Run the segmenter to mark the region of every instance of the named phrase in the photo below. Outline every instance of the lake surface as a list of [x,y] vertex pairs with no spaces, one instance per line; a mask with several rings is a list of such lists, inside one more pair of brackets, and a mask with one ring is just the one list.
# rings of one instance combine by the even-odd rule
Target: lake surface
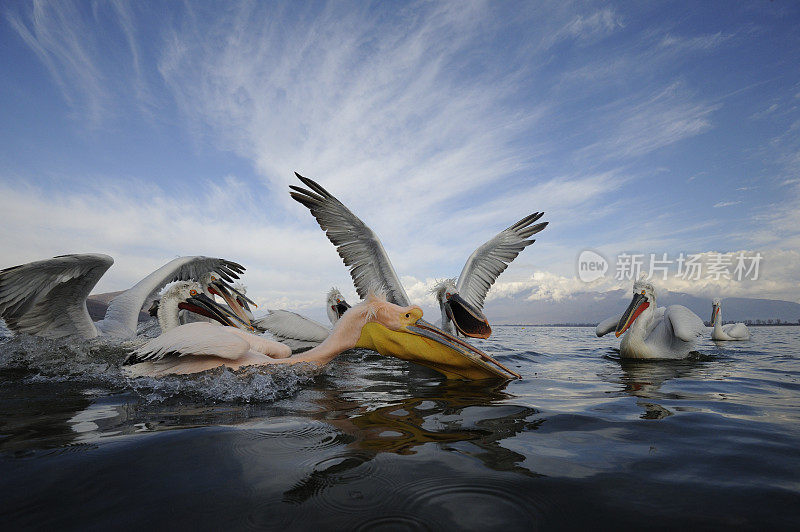
[[797,529],[800,524],[800,327],[757,327],[748,342],[712,343],[709,333],[698,345],[698,355],[682,362],[619,362],[616,338],[596,338],[591,328],[498,327],[490,340],[475,342],[525,378],[507,383],[450,383],[434,372],[366,351],[348,351],[322,371],[292,368],[212,372],[191,377],[127,380],[118,373],[123,350],[96,342],[73,345],[28,338],[0,339],[0,523],[3,529],[137,529],[141,528],[375,530],[513,530],[620,527],[716,529]]

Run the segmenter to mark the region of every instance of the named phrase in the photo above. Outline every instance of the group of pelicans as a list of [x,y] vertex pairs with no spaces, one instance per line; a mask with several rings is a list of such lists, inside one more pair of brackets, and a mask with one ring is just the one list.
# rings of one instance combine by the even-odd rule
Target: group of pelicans
[[[226,259],[197,256],[176,258],[112,299],[102,320],[94,322],[87,309],[87,297],[113,261],[111,257],[98,254],[66,255],[0,270],[0,315],[8,328],[18,333],[53,338],[73,337],[87,339],[99,337],[128,346],[130,353],[122,366],[129,376],[153,376],[195,373],[221,366],[233,368],[256,365],[309,363],[322,366],[347,349],[359,347],[427,366],[452,379],[519,378],[518,374],[462,338],[488,338],[493,331],[482,311],[486,294],[497,278],[525,247],[535,242],[530,237],[544,229],[548,222],[538,222],[544,213],[536,212],[523,218],[477,248],[467,260],[458,278],[439,281],[433,290],[442,313],[440,326],[425,321],[420,307],[412,305],[377,235],[343,204],[315,181],[295,174],[307,188],[291,185],[290,196],[308,208],[348,267],[361,302],[351,307],[337,289],[329,291],[326,308],[331,328],[286,310],[271,310],[255,319],[245,289],[231,285],[244,271],[244,267]],[[706,327],[698,316],[682,305],[656,308],[656,289],[642,278],[634,283],[633,299],[626,311],[597,325],[598,337],[614,331],[617,337],[624,335],[619,348],[622,358],[681,358],[687,356]],[[750,336],[744,324],[722,325],[720,300],[714,299],[712,317],[714,340],[744,340]],[[156,316],[161,333],[153,339],[137,333],[140,313],[146,309]]]

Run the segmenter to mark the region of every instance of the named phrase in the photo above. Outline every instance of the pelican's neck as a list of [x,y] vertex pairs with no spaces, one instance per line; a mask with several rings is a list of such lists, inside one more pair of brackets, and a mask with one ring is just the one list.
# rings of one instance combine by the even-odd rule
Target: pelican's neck
[[334,358],[343,351],[355,347],[361,334],[361,330],[367,321],[362,313],[350,311],[343,313],[342,317],[337,320],[331,333],[321,344],[307,351],[292,357],[293,360],[302,361],[309,361],[319,365],[324,365]]
[[446,332],[452,335],[455,335],[454,329],[451,318],[447,314],[444,300],[438,297],[440,306],[441,318],[441,328]]
[[327,303],[327,309],[326,307],[328,317],[331,325],[335,325],[339,319],[338,313],[336,309],[334,309],[335,303],[333,303],[329,300]]
[[157,314],[159,325],[163,333],[181,325],[179,319],[179,303],[175,298],[163,297],[160,302]]
[[714,333],[722,332],[722,310],[720,305],[716,309],[716,314],[714,317]]

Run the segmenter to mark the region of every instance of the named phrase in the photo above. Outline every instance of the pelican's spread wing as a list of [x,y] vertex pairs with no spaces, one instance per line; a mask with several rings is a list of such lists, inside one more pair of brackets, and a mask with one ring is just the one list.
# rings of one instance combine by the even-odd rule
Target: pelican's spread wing
[[459,295],[474,306],[482,309],[487,292],[498,277],[526,246],[535,242],[529,237],[545,228],[548,222],[533,225],[544,213],[536,212],[524,218],[501,232],[475,250],[467,261],[458,278],[457,287]]
[[257,319],[254,323],[256,326],[269,332],[277,337],[304,341],[309,342],[323,342],[329,335],[331,330],[313,320],[304,317],[291,311],[281,310],[270,310],[266,316]]
[[623,315],[619,315],[610,317],[598,324],[595,331],[597,336],[601,337],[611,332],[615,331],[618,323],[622,316]]
[[18,332],[56,338],[73,335],[90,338],[98,334],[86,307],[86,298],[94,286],[113,263],[112,257],[100,254],[81,254],[77,255],[66,255],[5,269],[0,272],[0,315],[10,329]]
[[665,317],[669,320],[676,337],[684,341],[693,341],[705,332],[706,328],[702,320],[694,313],[686,307],[679,305],[672,305],[665,308]]
[[200,256],[188,256],[177,258],[151,273],[131,288],[125,291],[111,301],[103,321],[97,324],[104,333],[119,337],[130,337],[135,335],[139,312],[145,307],[149,307],[160,290],[170,282],[182,280],[197,280],[204,274],[212,271],[218,273],[225,281],[230,282],[244,272],[244,267],[234,262],[219,258]]
[[131,361],[139,362],[148,360],[155,361],[159,360],[170,354],[185,355],[209,355],[234,360],[238,359],[246,355],[250,350],[250,343],[240,336],[225,330],[226,328],[203,322],[195,322],[176,327],[153,339],[135,350]]
[[343,204],[313,180],[295,174],[310,190],[291,185],[291,197],[308,208],[337,250],[344,262],[348,267],[358,294],[362,299],[366,298],[371,289],[387,290],[387,300],[401,306],[409,306],[409,299],[377,235]]

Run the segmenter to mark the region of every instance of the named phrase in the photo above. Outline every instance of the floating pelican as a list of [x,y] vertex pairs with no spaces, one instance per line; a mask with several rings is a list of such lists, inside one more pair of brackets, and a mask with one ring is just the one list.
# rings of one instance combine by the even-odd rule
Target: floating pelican
[[[461,334],[472,337],[488,338],[492,330],[482,310],[487,292],[498,277],[526,246],[535,242],[529,237],[545,228],[548,222],[532,225],[544,214],[536,212],[526,217],[504,230],[475,250],[468,259],[457,280],[447,280],[435,289],[442,317],[442,327],[445,331],[453,333],[452,323]],[[310,210],[348,267],[359,296],[363,298],[369,290],[378,287],[387,291],[388,300],[398,305],[407,306],[410,301],[377,235],[342,203],[316,182],[295,173],[310,190],[291,185],[291,196]]]
[[[331,332],[331,329],[311,319],[290,311],[289,310],[269,310],[267,315],[255,320],[253,324],[258,329],[268,331],[282,342],[289,344],[295,349],[314,346],[325,340]],[[338,289],[332,288],[327,295],[326,311],[332,327],[350,307]]]
[[100,278],[113,263],[113,258],[102,254],[78,254],[61,256],[0,270],[0,315],[10,329],[18,332],[53,338],[72,336],[91,338],[103,334],[120,340],[135,337],[139,312],[154,300],[159,290],[172,281],[197,279],[206,272],[214,271],[229,283],[245,270],[241,265],[224,259],[199,256],[179,257],[164,265],[112,300],[102,320],[94,324],[85,305],[87,297]]
[[[264,359],[285,358],[292,354],[289,347],[274,341],[243,331],[231,326],[237,318],[230,310],[218,304],[202,292],[201,286],[195,282],[178,282],[168,288],[162,296],[157,314],[162,334],[136,349],[126,363],[125,371],[130,376],[194,373],[222,365],[233,367],[262,364]],[[222,327],[206,322],[193,322],[181,325],[179,319],[179,310],[191,311],[220,322]],[[194,355],[184,360],[183,355]]]
[[614,330],[616,338],[625,333],[620,345],[621,358],[652,359],[676,359],[686,357],[693,349],[696,338],[705,332],[705,327],[701,319],[687,308],[680,305],[656,308],[656,291],[654,286],[642,278],[633,284],[633,299],[624,313],[601,322],[596,328],[598,338]]
[[[422,310],[415,306],[401,307],[388,302],[382,297],[370,293],[365,301],[347,310],[338,321],[328,337],[319,345],[303,353],[287,358],[274,358],[253,352],[252,346],[245,341],[236,341],[234,336],[220,335],[219,331],[225,329],[241,334],[235,329],[200,323],[183,325],[170,331],[137,350],[137,357],[161,358],[159,362],[148,361],[149,366],[132,365],[128,370],[133,375],[161,375],[167,373],[194,373],[222,366],[233,368],[255,365],[310,363],[319,366],[326,364],[343,351],[356,347],[365,348],[430,367],[450,378],[461,379],[513,378],[519,376],[483,352],[448,334],[422,319]],[[202,334],[191,329],[191,334],[183,334],[182,329],[196,325],[204,328]],[[170,353],[178,353],[178,356],[165,357]],[[236,350],[226,343],[236,343]]]
[[751,337],[749,331],[744,323],[739,323],[722,325],[721,299],[715,298],[712,303],[712,310],[711,323],[713,327],[712,339],[720,341],[736,341],[747,340]]

